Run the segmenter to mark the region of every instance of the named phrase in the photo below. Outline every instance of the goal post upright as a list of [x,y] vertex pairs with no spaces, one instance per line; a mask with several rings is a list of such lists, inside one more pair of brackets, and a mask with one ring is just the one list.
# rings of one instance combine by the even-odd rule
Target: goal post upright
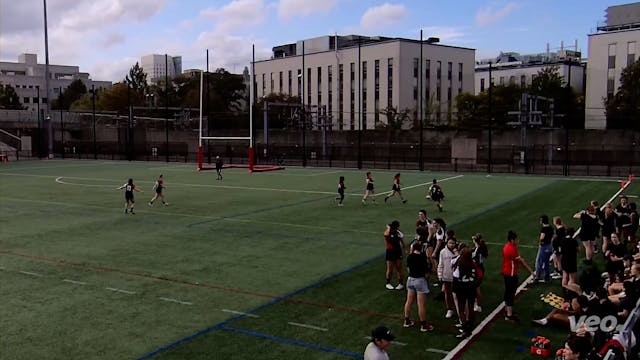
[[202,138],[203,111],[203,77],[204,71],[201,71],[200,78],[200,88],[199,101],[200,105],[199,124],[199,132],[198,153],[197,157],[198,165],[198,171],[202,170],[203,159]]
[[254,77],[255,55],[255,44],[252,44],[252,58],[249,73],[250,82],[249,91],[250,92],[249,99],[249,137],[248,158],[249,172],[253,172],[254,166],[254,160],[253,137],[253,117],[254,95]]

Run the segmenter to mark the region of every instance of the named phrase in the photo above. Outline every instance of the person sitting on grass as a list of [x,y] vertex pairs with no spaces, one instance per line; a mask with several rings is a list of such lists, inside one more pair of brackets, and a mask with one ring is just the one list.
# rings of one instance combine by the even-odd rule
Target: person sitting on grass
[[570,317],[573,316],[576,318],[588,313],[589,300],[582,292],[582,290],[579,285],[572,283],[567,287],[568,296],[564,300],[563,309],[554,309],[542,319],[532,320],[533,323],[538,325],[545,326],[551,324],[562,326],[560,327],[570,328]]

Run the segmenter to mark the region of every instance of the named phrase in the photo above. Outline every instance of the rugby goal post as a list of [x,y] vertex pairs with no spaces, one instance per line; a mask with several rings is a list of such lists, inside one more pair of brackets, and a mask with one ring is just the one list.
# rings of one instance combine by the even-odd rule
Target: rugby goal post
[[203,97],[204,71],[201,71],[200,82],[200,90],[199,99],[200,105],[198,154],[197,159],[198,164],[197,171],[214,169],[214,167],[204,165],[203,141],[237,141],[248,140],[248,159],[247,164],[227,164],[223,166],[226,168],[247,168],[249,173],[279,170],[284,170],[283,166],[259,165],[255,165],[255,159],[253,146],[253,104],[254,100],[253,87],[253,66],[251,66],[250,75],[250,80],[249,122],[249,136],[203,136]]

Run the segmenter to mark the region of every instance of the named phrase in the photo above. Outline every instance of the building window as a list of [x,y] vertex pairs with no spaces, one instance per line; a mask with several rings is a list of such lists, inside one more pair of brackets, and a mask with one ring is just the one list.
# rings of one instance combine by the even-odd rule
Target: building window
[[327,111],[328,121],[330,125],[332,125],[333,113],[333,70],[331,65],[330,64],[327,68],[328,96],[327,100],[328,106]]
[[283,93],[283,73],[281,70],[279,73],[279,93]]
[[362,130],[366,130],[367,119],[366,114],[367,116],[367,61],[362,61],[362,81],[361,79],[362,86],[362,97],[361,102],[362,110],[361,108],[362,124]]
[[448,79],[451,83],[452,77],[452,64],[453,63],[449,62],[447,64],[447,81]]
[[635,61],[636,47],[636,42],[634,41],[632,42],[628,42],[627,45],[627,66],[629,66]]
[[430,73],[431,75],[430,66],[431,62],[430,60],[426,60],[425,65],[425,74],[424,95],[423,93],[424,99],[421,101],[425,101],[425,105],[423,107],[423,111],[425,112],[425,116],[424,119],[427,119],[427,115],[430,111],[429,107],[431,106],[430,101],[431,97],[430,92]]
[[526,75],[521,75],[520,80],[520,86],[521,88],[525,88],[526,86]]
[[38,103],[38,99],[39,101],[38,97],[33,97],[33,102],[34,104]]
[[311,92],[311,82],[312,70],[313,69],[309,68],[307,70],[307,82],[306,80],[307,88],[307,104],[310,105],[312,101]]
[[322,103],[322,84],[321,67],[318,67],[317,70],[317,100],[318,100],[317,104],[319,107]]
[[375,59],[374,64],[374,113],[375,111],[374,118],[374,126],[380,121],[379,114],[380,107],[379,102],[380,95],[379,93],[380,85],[379,87],[380,77],[380,61]]
[[288,72],[288,95],[291,96],[292,94],[292,72],[290,69]]
[[616,52],[616,44],[609,44],[608,49],[608,69],[613,69],[615,68]]
[[265,96],[266,94],[266,74],[263,73],[262,76],[262,96]]
[[30,102],[30,98],[28,97],[24,97],[23,99],[23,103],[28,104]]
[[298,95],[297,95],[300,100],[302,100],[302,73],[301,69],[298,69],[297,72],[297,80],[298,92],[297,90]]
[[480,92],[484,92],[485,86],[485,80],[486,79],[482,78],[480,80]]
[[387,61],[387,74],[388,78],[387,95],[387,104],[388,108],[391,108],[393,104],[393,58],[388,58]]
[[43,104],[47,104],[48,102],[48,98],[44,97],[41,99],[41,100]]
[[350,63],[350,130],[355,130],[355,63]]
[[343,115],[344,107],[344,73],[343,64],[339,64],[338,95],[339,99],[338,100],[338,122],[339,130],[344,130],[344,119]]
[[442,64],[441,61],[437,61],[436,64],[436,101],[439,103],[441,100],[441,77],[442,73],[441,68]]
[[504,76],[500,76],[499,81],[499,85],[502,85],[500,86],[504,85],[505,79],[505,77]]
[[516,79],[514,75],[513,75],[509,77],[509,85],[515,85],[516,81]]
[[273,93],[274,91],[274,80],[273,73],[270,73],[270,93]]
[[458,63],[458,82],[460,83],[460,87],[462,87],[463,75],[463,63]]

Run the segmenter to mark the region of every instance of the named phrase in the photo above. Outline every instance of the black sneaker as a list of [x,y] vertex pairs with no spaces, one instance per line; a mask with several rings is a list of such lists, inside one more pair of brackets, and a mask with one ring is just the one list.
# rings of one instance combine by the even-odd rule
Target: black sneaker
[[403,200],[402,201],[403,204],[407,203],[407,200],[405,199]]
[[388,199],[388,197],[385,197],[384,200],[385,203],[387,203]]

